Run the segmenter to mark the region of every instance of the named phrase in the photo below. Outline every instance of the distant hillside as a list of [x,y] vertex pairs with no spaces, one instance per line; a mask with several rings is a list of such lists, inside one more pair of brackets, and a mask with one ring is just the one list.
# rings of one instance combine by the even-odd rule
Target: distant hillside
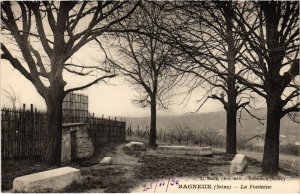
[[[176,125],[180,124],[184,126],[188,126],[194,130],[209,129],[214,129],[223,131],[225,134],[226,122],[226,116],[225,112],[213,112],[209,113],[189,113],[177,116],[159,116],[157,119],[157,129],[170,130],[176,130]],[[243,114],[244,120],[241,121],[241,126],[237,120],[238,133],[247,134],[261,134],[265,133],[266,126],[259,123],[258,121],[247,114]],[[292,135],[299,138],[300,136],[300,124],[294,123],[288,118],[283,118],[281,121],[281,135]],[[132,118],[126,118],[127,126],[131,125],[133,129],[136,129],[139,124],[141,130],[150,125],[150,117]],[[254,113],[261,116],[265,115],[265,110],[259,110],[261,111]]]

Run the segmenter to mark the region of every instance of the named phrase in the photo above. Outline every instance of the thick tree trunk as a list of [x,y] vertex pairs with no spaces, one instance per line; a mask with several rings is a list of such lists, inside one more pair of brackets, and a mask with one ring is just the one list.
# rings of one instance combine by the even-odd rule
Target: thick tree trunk
[[61,164],[61,152],[62,130],[62,105],[63,97],[64,97],[62,93],[52,92],[46,99],[47,108],[46,125],[44,136],[43,145],[43,151],[42,158],[47,164],[52,165],[56,165],[60,166]]
[[[232,38],[228,40],[228,51],[227,55],[228,65],[229,74],[227,80],[227,94],[228,100],[227,98],[226,112],[227,116],[226,133],[226,154],[231,155],[232,155],[236,154],[236,125],[237,103],[236,101],[237,97],[236,83],[236,79],[232,74],[236,73],[235,72],[235,58],[234,43]],[[231,32],[230,35],[232,36]]]
[[237,105],[234,103],[228,103],[228,106],[226,112],[227,116],[226,131],[226,154],[229,155],[234,155],[237,153],[236,148],[236,116],[237,112],[235,106]]
[[152,97],[151,100],[151,118],[150,129],[149,146],[155,148],[157,147],[156,140],[157,133],[156,128],[156,97]]
[[229,4],[224,8],[224,12],[226,21],[226,26],[227,38],[225,39],[228,46],[227,54],[227,58],[228,68],[229,74],[226,81],[227,81],[227,98],[228,96],[226,108],[225,106],[227,116],[226,131],[226,154],[229,155],[235,155],[236,153],[236,116],[238,107],[236,101],[237,99],[236,78],[232,75],[235,74],[236,54],[237,54],[235,46],[235,41],[233,33],[233,27],[232,10],[231,3],[227,3]]
[[279,145],[280,125],[281,113],[281,109],[277,103],[275,101],[269,100],[271,102],[267,102],[267,126],[265,140],[264,152],[263,159],[262,170],[263,174],[272,176],[278,174],[279,162]]

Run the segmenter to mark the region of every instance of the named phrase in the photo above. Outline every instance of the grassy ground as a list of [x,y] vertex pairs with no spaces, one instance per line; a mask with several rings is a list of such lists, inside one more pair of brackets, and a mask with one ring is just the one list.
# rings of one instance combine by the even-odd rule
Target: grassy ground
[[[43,171],[55,168],[55,166],[49,166],[43,163],[42,162],[41,160],[37,158],[38,159],[2,159],[1,166],[1,190],[4,191],[12,189],[13,185],[13,180],[17,177],[25,175]],[[82,168],[83,167],[87,167],[92,166],[99,163],[97,162],[102,158],[109,152],[113,152],[117,144],[108,144],[110,145],[106,145],[101,148],[97,148],[95,151],[96,154],[92,157],[88,159],[84,159],[75,161],[68,166],[78,167]]]
[[[220,176],[224,176],[229,174],[229,168],[232,157],[226,157],[224,153],[219,152],[210,157],[170,155],[160,154],[153,150],[142,151],[138,152],[127,152],[122,149],[125,144],[111,144],[95,150],[95,154],[92,158],[79,160],[69,165],[81,169],[82,178],[82,182],[73,184],[61,192],[89,192],[100,193],[104,192],[117,193],[121,193],[128,192],[145,182],[158,179],[178,177]],[[12,189],[12,180],[18,176],[48,169],[49,167],[42,165],[38,160],[26,160],[22,161],[11,160],[7,161],[2,161],[2,190]],[[247,175],[260,175],[261,167],[261,162],[252,158],[248,158],[248,164]],[[105,156],[109,156],[113,158],[113,163],[109,166],[101,166],[97,163]],[[281,167],[280,172],[281,174],[293,177],[299,177],[298,172]]]
[[171,157],[160,155],[144,155],[140,159],[143,164],[141,168],[136,172],[136,176],[141,179],[150,179],[150,180],[166,178],[175,177],[184,177],[191,176],[189,177],[198,176],[205,176],[212,175],[216,176],[224,174],[222,171],[213,171],[211,167],[214,166],[225,166],[229,164],[232,158],[228,158],[224,157],[222,161],[217,161],[211,158],[207,157],[189,158],[176,157]]
[[91,192],[91,190],[97,192],[107,192],[111,193],[120,192],[127,192],[134,185],[134,180],[132,179],[127,178],[124,176],[128,170],[125,168],[108,167],[108,168],[93,169],[93,168],[81,170],[81,173],[84,178],[83,179],[82,183],[74,183],[64,190],[64,192],[74,193]]
[[38,159],[25,159],[21,160],[9,159],[3,159],[1,163],[1,187],[2,191],[12,189],[13,180],[17,177],[37,172],[43,171],[54,168],[54,166],[48,166],[44,164]]

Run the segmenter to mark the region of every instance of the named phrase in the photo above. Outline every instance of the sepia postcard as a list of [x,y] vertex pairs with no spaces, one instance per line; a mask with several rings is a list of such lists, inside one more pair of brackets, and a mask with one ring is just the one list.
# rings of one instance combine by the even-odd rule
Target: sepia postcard
[[135,0],[131,1],[1,1],[1,172],[1,192],[6,193],[300,193],[300,123],[299,110],[300,106],[299,45],[299,1],[157,1]]

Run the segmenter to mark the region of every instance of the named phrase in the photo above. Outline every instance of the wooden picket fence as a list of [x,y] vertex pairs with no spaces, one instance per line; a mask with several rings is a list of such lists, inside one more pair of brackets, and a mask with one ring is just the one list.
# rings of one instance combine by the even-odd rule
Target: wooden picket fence
[[45,121],[45,113],[43,112],[33,111],[32,105],[30,110],[19,110],[5,109],[5,108],[1,110],[1,143],[2,145],[1,149],[2,153],[2,158],[13,158],[39,156],[41,155],[42,131],[44,129]]
[[[1,111],[1,143],[2,159],[7,158],[14,158],[37,157],[41,156],[42,149],[42,133],[45,128],[46,116],[45,112],[41,112],[34,110],[32,104],[30,110],[22,109],[11,109],[3,108]],[[92,139],[94,146],[99,146],[109,142],[121,142],[125,141],[125,136],[126,122],[115,119],[111,119],[99,118],[93,116],[87,118],[85,124],[87,125],[91,139]]]
[[92,117],[88,119],[89,127],[89,132],[95,146],[97,146],[105,144],[109,142],[124,142],[126,137],[126,124],[125,120],[123,121],[119,121],[115,118],[114,120],[109,118],[107,119],[103,118],[97,118],[93,116]]

